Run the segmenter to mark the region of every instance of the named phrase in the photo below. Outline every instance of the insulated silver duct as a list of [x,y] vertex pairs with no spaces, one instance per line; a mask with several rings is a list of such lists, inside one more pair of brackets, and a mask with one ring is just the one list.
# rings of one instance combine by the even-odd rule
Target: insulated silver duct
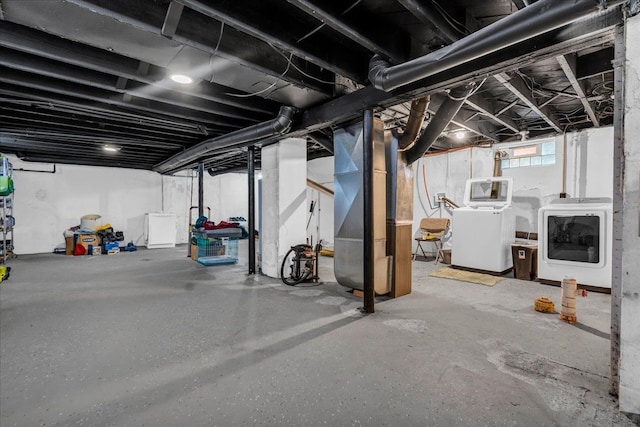
[[[334,145],[335,149],[334,162],[335,168],[334,191],[334,271],[336,279],[342,286],[363,290],[365,281],[364,269],[373,266],[374,270],[373,279],[375,293],[381,295],[390,292],[388,277],[389,260],[386,254],[386,236],[385,225],[386,207],[385,137],[383,123],[378,119],[373,119],[372,128],[372,158],[369,166],[365,165],[364,152],[365,135],[363,121],[334,130]],[[369,180],[368,185],[372,186],[372,204],[369,211],[370,218],[373,224],[366,228],[363,220],[365,207],[364,192],[364,180]],[[373,259],[365,251],[365,233],[372,239]]]
[[508,16],[446,47],[398,65],[392,66],[379,55],[375,55],[370,62],[369,79],[375,88],[386,91],[392,90],[435,74],[544,33],[575,21],[601,9],[604,3],[610,7],[622,4],[625,0],[541,0]]
[[423,125],[426,111],[430,101],[430,97],[424,97],[412,101],[409,117],[404,132],[398,138],[398,149],[405,149],[413,144],[417,138]]
[[404,158],[407,164],[411,164],[423,156],[440,135],[460,109],[475,86],[474,82],[452,89],[449,94],[418,139],[413,145],[403,152]]
[[294,114],[296,110],[295,107],[285,106],[280,108],[278,115],[272,120],[260,123],[217,137],[209,139],[189,148],[154,166],[153,170],[160,173],[164,173],[175,172],[194,162],[209,152],[232,147],[239,147],[258,140],[276,135],[282,135],[288,132],[292,123]]

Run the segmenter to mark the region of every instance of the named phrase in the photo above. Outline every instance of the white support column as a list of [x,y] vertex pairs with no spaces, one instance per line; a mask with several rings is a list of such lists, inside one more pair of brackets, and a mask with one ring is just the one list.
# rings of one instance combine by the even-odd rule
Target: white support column
[[262,234],[260,238],[262,242],[262,273],[271,277],[280,277],[280,265],[284,256],[291,246],[306,242],[306,222],[307,218],[306,187],[307,170],[306,153],[306,138],[287,138],[278,143],[263,148],[261,156],[262,180]]
[[623,189],[622,258],[621,281],[620,360],[619,376],[620,380],[619,395],[620,410],[626,412],[640,414],[640,261],[640,212],[639,207],[640,161],[640,45],[636,42],[640,37],[640,15],[628,18],[626,32],[625,106],[624,135],[624,157],[615,161],[623,161],[623,179],[621,184]]

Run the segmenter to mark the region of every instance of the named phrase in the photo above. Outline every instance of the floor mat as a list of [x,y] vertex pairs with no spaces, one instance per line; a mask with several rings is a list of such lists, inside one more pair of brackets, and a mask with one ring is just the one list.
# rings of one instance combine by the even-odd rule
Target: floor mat
[[429,274],[430,276],[457,280],[489,286],[493,286],[504,279],[501,277],[491,276],[493,275],[479,273],[445,267]]

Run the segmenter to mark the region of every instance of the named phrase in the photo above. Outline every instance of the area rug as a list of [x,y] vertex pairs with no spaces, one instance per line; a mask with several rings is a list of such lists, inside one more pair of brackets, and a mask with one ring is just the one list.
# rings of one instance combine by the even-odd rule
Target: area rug
[[497,283],[503,280],[503,278],[490,275],[462,270],[445,267],[429,274],[429,276],[450,279],[479,284],[487,286],[493,286]]

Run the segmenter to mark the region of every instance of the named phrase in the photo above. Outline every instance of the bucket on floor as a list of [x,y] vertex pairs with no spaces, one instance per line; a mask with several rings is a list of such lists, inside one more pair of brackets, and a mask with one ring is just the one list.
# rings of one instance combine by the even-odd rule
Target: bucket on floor
[[91,231],[95,231],[100,224],[101,226],[100,222],[101,216],[96,214],[88,214],[81,217],[80,228],[82,230]]

